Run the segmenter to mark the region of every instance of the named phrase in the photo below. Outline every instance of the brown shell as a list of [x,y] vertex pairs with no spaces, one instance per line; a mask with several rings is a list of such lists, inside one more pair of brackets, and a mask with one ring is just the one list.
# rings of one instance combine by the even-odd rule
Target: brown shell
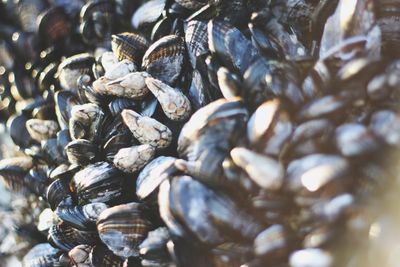
[[138,34],[129,32],[124,32],[116,35],[112,35],[112,50],[117,58],[120,60],[127,59],[131,61],[140,66],[141,60],[145,52],[149,46],[149,42],[142,36]]
[[97,229],[100,237],[104,244],[117,255],[122,257],[139,256],[139,249],[138,247],[142,241],[146,238],[148,232],[153,228],[150,220],[146,219],[144,215],[144,205],[137,203],[130,203],[112,207],[103,211],[100,215],[97,222]]
[[176,81],[180,74],[183,66],[184,61],[185,49],[185,44],[184,39],[180,37],[175,35],[169,35],[160,39],[151,45],[144,55],[142,64],[142,68],[147,71],[150,75],[170,85],[172,85]]

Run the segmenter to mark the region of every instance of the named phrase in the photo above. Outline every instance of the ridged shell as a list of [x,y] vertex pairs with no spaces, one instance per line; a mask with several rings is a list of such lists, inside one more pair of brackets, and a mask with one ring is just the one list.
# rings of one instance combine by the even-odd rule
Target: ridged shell
[[116,35],[112,35],[112,50],[117,58],[120,60],[127,59],[139,66],[141,65],[141,61],[144,54],[150,44],[144,37],[138,34],[129,32],[124,32]]
[[117,206],[107,209],[100,214],[97,223],[97,228],[100,238],[108,247],[111,250],[117,255],[125,258],[139,255],[139,245],[146,237],[148,232],[152,229],[152,224],[150,220],[146,219],[144,212],[143,213],[144,208],[141,203],[131,203]]
[[73,180],[75,184],[78,202],[84,204],[97,202],[110,203],[117,203],[123,201],[123,185],[125,181],[125,176],[111,164],[106,162],[98,162],[88,166],[75,174]]
[[142,68],[146,70],[149,74],[158,79],[170,85],[174,84],[178,78],[181,73],[183,66],[186,52],[185,49],[185,44],[183,38],[176,35],[169,35],[160,39],[151,45],[144,55],[142,64]]
[[74,247],[81,244],[89,244],[89,245],[97,243],[97,232],[92,232],[80,231],[65,223],[62,222],[52,226],[49,230],[48,239],[50,244],[52,244],[62,250],[67,251],[71,250]]

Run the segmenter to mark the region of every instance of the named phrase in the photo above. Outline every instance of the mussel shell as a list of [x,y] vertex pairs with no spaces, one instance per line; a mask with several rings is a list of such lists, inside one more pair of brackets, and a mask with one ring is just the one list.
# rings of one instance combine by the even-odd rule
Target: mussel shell
[[97,244],[96,247],[95,245],[89,255],[91,264],[95,267],[102,267],[106,266],[115,267],[123,267],[125,262],[125,259],[120,258],[122,257],[117,256],[104,245],[102,244]]
[[[322,154],[313,154],[291,161],[287,168],[287,189],[301,196],[316,196],[318,202],[318,196],[323,195],[328,197],[334,194],[340,193],[348,188],[350,180],[346,180],[349,170],[349,163],[347,159],[338,155]],[[307,205],[307,201],[303,204]],[[301,202],[297,204],[302,204]]]
[[108,162],[98,162],[85,167],[74,175],[73,180],[75,184],[75,189],[79,204],[84,204],[98,202],[109,204],[116,204],[124,201],[124,184],[126,179],[125,175]]
[[196,68],[198,58],[203,55],[208,53],[209,49],[208,48],[208,40],[207,23],[203,21],[191,20],[185,24],[185,40],[187,49],[189,54],[189,58],[193,68]]
[[180,37],[176,35],[168,35],[160,39],[151,45],[146,52],[143,58],[142,67],[144,69],[151,75],[169,85],[173,85],[177,80],[182,71],[185,58],[186,51],[184,40]]
[[92,66],[95,62],[95,58],[91,55],[87,53],[79,54],[70,57],[66,59],[59,65],[58,69],[58,73],[61,87],[66,90],[76,91],[78,87],[77,80],[81,75],[90,74]]
[[65,222],[77,229],[85,231],[91,230],[91,231],[95,230],[96,221],[101,212],[107,208],[107,205],[100,203],[91,203],[83,206],[69,206],[67,205],[63,206],[59,206],[55,211],[56,215],[64,222]]
[[[231,240],[253,240],[262,229],[262,227],[257,220],[244,210],[240,208],[233,200],[223,195],[218,194],[192,178],[188,176],[182,176],[173,178],[170,189],[169,196],[170,200],[169,207],[178,220],[184,223],[185,227],[195,235],[198,240],[205,244],[215,245]],[[192,216],[194,211],[198,216]]]
[[113,116],[116,116],[120,114],[124,109],[131,109],[136,110],[140,108],[140,104],[135,100],[128,98],[117,98],[109,103],[108,107]]
[[134,145],[138,144],[129,131],[124,131],[122,132],[112,136],[111,138],[107,140],[103,147],[103,153],[107,160],[112,161],[114,160],[115,153],[116,155],[120,149]]
[[120,60],[127,59],[139,66],[141,65],[141,60],[143,56],[150,44],[144,37],[138,34],[130,32],[120,33],[112,36],[112,49],[116,57]]
[[71,250],[75,246],[82,244],[94,245],[98,241],[98,237],[96,232],[81,231],[74,228],[66,223],[62,222],[52,226],[49,230],[48,239],[50,244],[62,250],[67,251]]
[[66,163],[66,159],[62,150],[59,149],[57,140],[56,138],[52,138],[44,141],[42,141],[41,146],[44,156],[46,160],[50,165],[54,164],[56,165],[64,163]]
[[65,148],[65,149],[69,162],[72,164],[76,164],[80,166],[84,166],[94,161],[98,152],[97,146],[91,142],[87,140],[83,139],[78,139],[71,141]]
[[78,104],[78,100],[75,94],[70,91],[64,90],[62,90],[55,93],[54,98],[56,108],[55,109],[57,117],[58,122],[62,130],[68,128],[68,124],[69,120],[71,117],[71,113],[72,107],[77,104]]
[[61,179],[57,179],[51,183],[48,187],[47,189],[46,198],[52,210],[54,210],[58,207],[61,202],[63,202],[63,204],[66,204],[66,199],[68,203],[68,198],[70,201],[72,205],[72,200],[71,195],[72,193],[69,188],[67,183],[63,180]]
[[73,140],[78,139],[85,139],[90,141],[94,141],[98,139],[101,129],[99,129],[105,115],[101,107],[98,105],[90,103],[85,103],[87,104],[73,106],[71,113],[71,118],[69,121],[69,128],[71,137]]
[[135,12],[132,17],[131,23],[133,27],[133,28],[137,29],[153,23],[157,21],[157,20],[161,15],[163,11],[166,4],[166,0],[152,0],[145,3],[138,8]]
[[36,245],[31,249],[29,251],[24,257],[22,261],[23,266],[36,267],[49,266],[53,266],[58,264],[60,255],[62,254],[62,251],[57,248],[55,248],[48,243],[41,243]]
[[0,175],[3,179],[6,185],[9,189],[17,191],[21,190],[24,186],[25,181],[24,178],[30,170],[34,165],[33,159],[30,157],[24,156],[26,157],[20,157],[4,159],[0,161]]
[[100,13],[106,14],[113,13],[114,9],[114,3],[108,1],[102,0],[98,1],[88,1],[81,9],[80,16],[81,22],[84,21],[90,20],[93,16],[94,14],[99,12]]
[[14,143],[16,145],[23,149],[28,147],[37,142],[32,139],[26,127],[26,123],[28,119],[28,117],[22,114],[17,116],[16,116],[9,119],[7,123],[10,134],[10,136]]
[[169,172],[174,170],[174,166],[175,158],[171,157],[160,156],[147,164],[144,169],[140,172],[136,181],[136,193],[139,199],[154,198],[156,197],[157,190],[160,184],[166,179],[167,179],[170,174]]
[[226,22],[211,20],[208,24],[208,41],[209,47],[212,52],[217,54],[219,59],[228,67],[232,66],[243,75],[252,62],[259,58],[258,51],[253,45],[238,29]]
[[139,255],[139,245],[144,240],[148,232],[153,228],[151,221],[146,218],[145,213],[145,208],[143,204],[135,203],[130,203],[117,206],[107,209],[100,214],[97,223],[97,228],[100,238],[108,247],[111,250],[117,255],[126,258]]
[[222,166],[222,162],[229,153],[232,148],[232,144],[239,142],[244,135],[245,122],[248,117],[248,112],[241,101],[228,101],[224,99],[220,99],[211,103],[195,112],[187,123],[183,127],[178,139],[178,153],[183,159],[187,159],[189,165],[194,164],[194,168],[192,171],[186,170],[192,175],[200,179],[204,182],[210,183],[215,185],[221,182],[220,179],[223,171]]
[[29,133],[32,138],[38,141],[43,141],[47,139],[54,138],[59,130],[59,126],[57,122],[52,120],[30,119],[26,121],[26,127]]
[[46,43],[47,45],[51,45],[65,38],[69,37],[71,27],[69,19],[64,9],[60,6],[56,6],[48,9],[38,17],[38,33]]
[[78,245],[69,251],[68,254],[69,257],[73,264],[90,264],[90,258],[89,258],[91,250],[92,250],[92,246],[88,245]]
[[62,155],[66,158],[67,157],[66,153],[64,149],[71,140],[70,133],[69,134],[69,129],[65,129],[60,131],[57,133],[57,143],[59,150],[64,154]]
[[39,14],[45,10],[47,6],[46,2],[42,0],[27,0],[29,1],[24,1],[18,2],[18,4],[16,7],[16,12],[18,16],[18,17],[13,19],[17,19],[21,26],[24,31],[29,32],[35,32],[36,30],[36,21]]
[[157,264],[161,265],[164,262],[169,260],[169,254],[167,248],[167,243],[171,237],[167,227],[161,227],[149,232],[146,239],[139,245],[140,251],[140,256],[143,258],[142,265],[144,260],[147,264],[150,262],[155,265]]

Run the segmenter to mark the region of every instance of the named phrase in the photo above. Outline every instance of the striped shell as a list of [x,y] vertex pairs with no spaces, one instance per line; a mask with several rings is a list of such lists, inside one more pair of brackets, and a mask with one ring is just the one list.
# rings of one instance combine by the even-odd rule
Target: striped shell
[[169,35],[160,39],[151,45],[144,55],[142,64],[142,68],[148,72],[152,76],[170,85],[172,85],[178,78],[182,70],[184,61],[185,49],[185,44],[184,39],[180,37],[175,35]]
[[112,35],[112,50],[117,58],[120,60],[127,59],[133,62],[138,65],[140,65],[142,57],[149,46],[149,42],[142,36],[136,33],[124,32],[116,35]]
[[108,247],[111,250],[117,255],[125,258],[139,255],[139,249],[138,247],[142,241],[146,238],[148,232],[153,229],[150,221],[144,217],[144,209],[142,204],[134,203],[130,203],[117,206],[107,209],[100,214],[97,223],[97,228],[100,238]]

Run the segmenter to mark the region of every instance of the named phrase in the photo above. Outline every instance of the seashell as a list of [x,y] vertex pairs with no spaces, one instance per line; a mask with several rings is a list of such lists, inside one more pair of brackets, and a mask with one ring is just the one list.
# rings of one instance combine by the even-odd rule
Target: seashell
[[90,258],[89,258],[91,250],[92,250],[92,246],[86,245],[79,245],[75,247],[68,252],[68,255],[74,265],[80,265],[85,264],[90,266]]
[[397,57],[398,55],[397,51],[393,51],[393,48],[397,47],[399,43],[400,37],[398,33],[399,26],[398,20],[399,14],[398,1],[394,0],[377,0],[373,1],[375,9],[376,22],[380,29],[382,34],[382,53],[387,56],[393,56]]
[[328,267],[332,266],[333,262],[333,260],[331,254],[321,249],[314,249],[310,248],[310,249],[299,250],[294,252],[290,255],[289,262],[290,266],[293,267]]
[[159,186],[164,180],[168,178],[171,172],[175,171],[174,161],[177,159],[172,157],[160,156],[151,161],[142,169],[137,178],[136,183],[136,193],[139,199],[141,200],[153,197],[154,198]]
[[59,151],[63,154],[64,158],[66,158],[66,154],[64,149],[69,142],[71,142],[71,138],[70,136],[69,129],[64,129],[66,130],[60,130],[57,134],[57,144]]
[[101,122],[104,117],[104,113],[98,105],[90,103],[86,104],[73,106],[71,110],[71,118],[69,121],[69,128],[71,137],[73,140],[80,139],[85,139],[91,141],[95,140],[98,134],[99,130],[99,126]]
[[284,110],[281,102],[277,99],[268,101],[258,107],[256,111],[251,116],[247,125],[247,136],[249,141],[256,151],[261,151],[267,155],[278,156],[283,146],[288,142],[293,130],[293,126],[288,113]]
[[169,146],[171,142],[172,138],[172,132],[167,127],[156,120],[149,117],[143,116],[139,114],[132,110],[123,110],[121,114],[124,122],[129,128],[132,132],[135,138],[142,144],[148,144],[156,148],[165,148]]
[[255,238],[254,243],[254,248],[255,254],[261,256],[270,258],[279,258],[287,256],[290,246],[290,240],[288,231],[281,225],[272,225],[263,231]]
[[85,166],[94,161],[98,152],[96,145],[89,141],[84,139],[78,139],[71,141],[65,148],[65,149],[68,160],[71,164],[75,164],[81,166]]
[[341,109],[347,105],[346,100],[340,97],[331,95],[327,95],[321,98],[317,98],[310,102],[301,109],[298,114],[298,118],[302,120],[306,120],[324,117],[336,115]]
[[23,266],[36,267],[57,265],[59,261],[59,257],[62,253],[62,251],[54,247],[47,243],[36,244],[33,248],[32,247],[29,251],[23,258],[22,261]]
[[125,32],[120,34],[112,35],[112,41],[111,43],[113,52],[118,59],[119,60],[127,59],[140,67],[143,56],[150,44],[144,37],[138,34],[129,32]]
[[178,1],[174,1],[185,8],[189,9],[190,10],[196,10],[202,7],[208,3],[208,1],[206,0],[176,0]]
[[231,156],[235,164],[242,168],[257,185],[264,189],[273,191],[278,190],[282,187],[284,175],[284,171],[283,167],[279,162],[272,158],[253,152],[249,149],[237,147],[231,151]]
[[137,99],[138,98],[142,98],[148,93],[148,89],[145,83],[145,78],[149,76],[146,72],[134,72],[126,75],[118,79],[113,80],[109,80],[105,77],[101,77],[93,83],[93,87],[95,91],[101,94],[108,95],[114,95],[120,97],[124,97]]
[[61,222],[52,226],[49,230],[48,239],[50,244],[64,251],[69,251],[74,247],[83,243],[90,245],[94,245],[97,241],[97,233],[93,232],[81,231],[74,228],[63,222]]
[[60,179],[56,179],[48,186],[46,194],[46,198],[52,210],[54,211],[60,204],[63,205],[71,204],[72,206],[72,201],[71,192],[67,184],[64,180]]
[[97,228],[100,238],[104,244],[117,255],[126,258],[139,255],[139,245],[146,237],[148,232],[153,228],[152,224],[145,216],[145,208],[142,204],[134,203],[130,203],[117,206],[107,209],[100,214],[97,223]]
[[100,61],[102,66],[106,72],[111,70],[119,61],[117,57],[115,56],[113,52],[107,51],[108,52],[104,52],[100,57],[99,61]]
[[35,141],[31,136],[28,131],[26,127],[26,123],[28,119],[28,117],[22,114],[14,117],[11,117],[7,122],[7,127],[10,133],[10,136],[15,145],[16,145],[23,149],[28,147],[35,143]]
[[74,175],[73,180],[75,184],[75,188],[78,201],[80,205],[83,204],[100,202],[108,204],[119,203],[124,200],[124,190],[123,185],[126,178],[120,171],[107,162],[98,162],[87,166]]
[[33,158],[25,156],[26,157],[19,157],[4,159],[0,161],[0,174],[5,184],[9,189],[17,191],[21,190],[25,185],[26,187],[26,182],[24,178],[28,173],[34,166]]
[[185,57],[185,45],[184,40],[180,37],[176,35],[168,35],[158,40],[151,45],[147,50],[143,57],[142,68],[153,77],[169,85],[173,85],[178,79],[182,71],[184,63]]
[[370,124],[370,128],[375,135],[386,143],[386,144],[398,146],[400,143],[400,136],[398,130],[400,126],[400,121],[398,116],[393,111],[387,110],[382,110],[375,112],[372,116]]
[[26,121],[26,127],[31,137],[35,140],[39,141],[39,142],[44,140],[56,137],[56,135],[59,129],[58,123],[56,121],[48,120],[32,119],[30,119]]
[[116,167],[121,170],[128,173],[133,173],[138,171],[144,167],[155,155],[155,148],[148,144],[143,145],[135,146],[124,148],[122,148],[115,154],[113,162]]
[[[325,193],[326,197],[332,194],[337,194],[337,193],[345,190],[348,185],[345,181],[345,178],[348,171],[349,165],[348,161],[344,158],[336,155],[314,154],[290,162],[287,168],[287,188],[293,192],[298,192],[298,194],[322,194],[326,188]],[[332,191],[328,190],[332,187]]]
[[61,164],[66,162],[66,158],[64,156],[63,151],[60,151],[56,138],[52,138],[41,142],[41,149],[44,155],[44,159],[50,164],[54,164],[56,165]]
[[208,22],[208,43],[210,51],[217,54],[219,59],[223,62],[225,66],[232,66],[243,75],[252,62],[256,60],[258,56],[258,52],[251,42],[245,38],[245,36],[236,28],[229,24],[230,23],[214,20]]
[[108,101],[107,96],[100,94],[95,92],[94,88],[90,85],[91,81],[91,77],[87,75],[83,75],[79,77],[78,82],[78,94],[81,101],[82,102],[86,103],[88,102],[99,105],[103,105],[104,103]]
[[58,70],[58,75],[61,87],[65,90],[76,91],[78,86],[77,81],[81,75],[90,74],[92,66],[95,62],[94,57],[87,53],[82,54],[78,54],[70,57],[66,59],[59,65]]
[[139,106],[140,105],[136,100],[127,98],[118,98],[110,102],[108,106],[110,111],[113,116],[117,116],[118,115],[125,109],[137,109]]
[[70,225],[79,230],[86,231],[95,229],[96,222],[101,212],[108,208],[107,204],[101,203],[91,203],[81,206],[60,206],[55,210],[55,214],[64,222]]
[[133,72],[137,71],[137,69],[133,62],[130,61],[126,59],[124,59],[116,64],[111,68],[107,71],[105,73],[104,77],[109,80],[114,80],[123,77],[131,72]]
[[131,22],[133,28],[137,29],[149,24],[156,22],[157,20],[161,15],[163,11],[166,4],[166,0],[150,0],[139,7],[135,12],[132,17]]
[[121,258],[122,257],[117,256],[104,245],[102,244],[96,244],[91,251],[89,255],[90,262],[93,267],[102,267],[106,266],[121,267],[126,266],[125,264],[126,260]]
[[167,242],[171,239],[168,229],[165,227],[161,227],[149,232],[145,240],[139,245],[140,251],[140,255],[142,259],[143,257],[142,264],[144,266],[159,266],[165,264],[165,262],[171,261],[167,248]]
[[37,18],[38,32],[39,36],[41,36],[46,43],[50,45],[54,44],[65,39],[69,36],[71,31],[71,27],[69,19],[63,7],[56,6],[48,9],[44,12],[40,14],[41,15]]
[[[162,191],[169,188],[160,188],[159,196],[160,214],[167,226],[170,227],[168,218],[166,218],[163,209],[171,209],[171,213],[175,216],[177,221],[182,222],[187,229],[199,240],[204,244],[215,245],[239,238],[240,240],[254,239],[262,229],[255,218],[249,219],[252,216],[241,209],[229,198],[225,196],[217,194],[199,182],[188,176],[175,177],[172,181],[169,190],[169,202],[165,203],[161,201]],[[164,206],[169,204],[169,208]]]
[[183,93],[176,89],[171,87],[164,83],[148,76],[145,80],[146,84],[149,89],[155,96],[159,102],[165,114],[169,119],[179,121],[184,120],[190,116],[191,112],[191,105],[189,100]]
[[137,141],[133,139],[131,132],[128,130],[126,130],[122,132],[115,135],[114,135],[107,140],[103,147],[103,152],[105,156],[108,160],[113,161],[114,159],[115,154],[117,154],[120,149],[139,143]]
[[181,130],[178,140],[178,153],[183,160],[177,160],[176,164],[177,168],[203,181],[214,185],[220,183],[219,179],[223,173],[222,163],[232,148],[232,145],[240,140],[244,134],[242,131],[245,127],[245,122],[248,117],[248,112],[241,101],[229,101],[221,99],[211,103],[195,112]]
[[369,154],[373,152],[378,148],[378,144],[371,132],[364,126],[360,124],[352,123],[346,123],[348,124],[343,124],[336,128],[335,134],[335,138],[336,146],[342,155],[347,157],[364,156],[365,154]]
[[185,24],[185,40],[186,46],[189,56],[190,61],[193,68],[196,68],[197,64],[198,58],[208,53],[209,52],[208,45],[208,40],[207,23],[203,21],[195,20],[191,20]]
[[46,208],[40,213],[38,222],[37,227],[38,230],[42,232],[48,232],[49,228],[54,224],[58,222],[58,218],[55,214],[50,208]]
[[56,92],[54,95],[55,109],[58,123],[59,123],[61,129],[63,130],[68,128],[68,123],[71,117],[71,111],[73,107],[73,106],[78,104],[78,100],[75,94],[70,91],[64,90],[63,90]]

